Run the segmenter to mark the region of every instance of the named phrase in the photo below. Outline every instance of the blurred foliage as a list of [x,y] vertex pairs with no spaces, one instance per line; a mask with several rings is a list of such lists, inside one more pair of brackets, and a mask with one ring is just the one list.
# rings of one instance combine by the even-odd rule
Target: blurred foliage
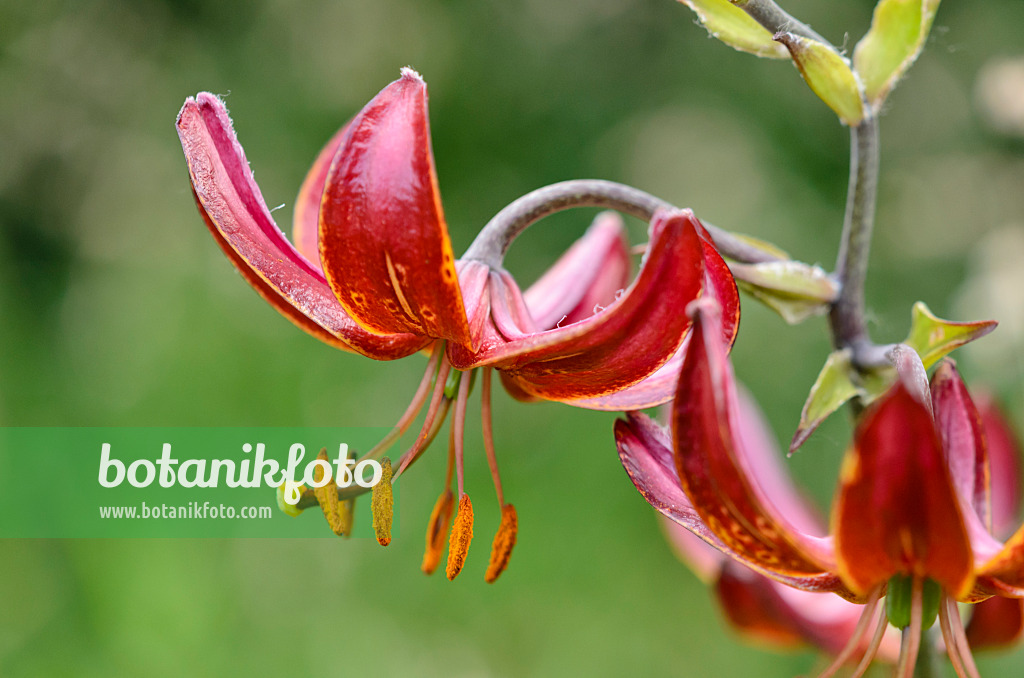
[[[391,425],[420,378],[421,359],[382,364],[339,353],[300,333],[254,294],[223,258],[196,214],[172,121],[185,97],[203,89],[224,94],[265,197],[286,230],[294,194],[320,145],[407,64],[419,70],[430,85],[433,146],[455,249],[460,252],[490,215],[527,190],[558,180],[591,176],[624,181],[686,206],[718,225],[773,241],[804,261],[830,267],[836,249],[846,187],[847,135],[787,63],[756,59],[708,39],[686,7],[670,0],[408,0],[340,1],[0,0],[0,422],[4,425]],[[706,590],[670,555],[651,512],[622,473],[611,439],[612,416],[551,404],[521,405],[497,396],[496,433],[507,495],[520,512],[520,539],[508,571],[494,587],[482,583],[489,543],[499,519],[482,454],[470,456],[467,482],[477,508],[477,538],[458,582],[420,575],[421,533],[443,477],[443,454],[434,449],[402,483],[401,538],[384,550],[369,540],[109,541],[5,542],[0,557],[0,676],[391,675],[732,675],[791,676],[821,662],[808,652],[767,659],[727,632]],[[946,1],[923,57],[891,97],[884,116],[881,201],[868,295],[877,340],[905,337],[911,304],[921,298],[942,317],[1001,319],[999,331],[959,354],[967,376],[996,388],[1021,424],[1024,322],[1019,261],[1024,254],[1024,145],[984,125],[974,98],[976,73],[991,59],[1021,56],[1024,4],[1018,0]],[[748,299],[734,361],[784,441],[790,438],[808,389],[830,350],[823,319],[790,328]],[[593,214],[579,210],[538,224],[513,246],[508,267],[527,282],[581,232]],[[848,430],[838,416],[817,432],[791,464],[813,496],[826,507]],[[838,44],[851,45],[870,26],[871,1],[792,0],[785,7]],[[1021,671],[1024,655],[1020,651],[980,658],[988,676]]]

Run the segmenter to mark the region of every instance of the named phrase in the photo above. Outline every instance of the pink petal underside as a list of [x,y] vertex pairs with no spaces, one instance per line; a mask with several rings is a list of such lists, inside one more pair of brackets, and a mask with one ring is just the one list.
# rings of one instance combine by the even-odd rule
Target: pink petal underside
[[[654,373],[640,382],[623,390],[596,398],[571,401],[573,406],[604,411],[624,411],[645,409],[658,406],[671,400],[675,393],[679,371],[686,353],[690,338],[689,333],[684,342],[671,359]],[[736,283],[726,263],[708,239],[702,239],[705,264],[704,289],[703,294],[715,299],[723,310],[723,336],[730,348],[735,340],[739,328],[740,312],[740,299]]]
[[373,335],[360,328],[341,308],[322,275],[288,241],[275,224],[254,180],[223,103],[211,93],[200,93],[196,98],[187,100],[178,116],[177,128],[187,161],[197,202],[208,226],[222,248],[246,279],[277,309],[300,327],[325,342],[378,359],[394,359],[412,354],[428,344],[430,340],[407,334]]
[[582,320],[594,314],[598,306],[606,308],[629,283],[630,258],[622,220],[615,212],[606,212],[599,215],[584,235],[571,246],[546,273],[524,292],[523,298],[536,326],[542,330],[548,330]]
[[982,395],[976,398],[988,444],[991,483],[990,481],[993,533],[997,536],[1005,536],[1016,527],[1021,507],[1021,447],[1017,437],[992,397]]
[[475,354],[449,346],[449,358],[457,368],[492,365],[511,374],[524,391],[545,399],[566,401],[594,397],[625,388],[652,374],[679,349],[690,323],[681,310],[700,293],[704,270],[700,240],[694,228],[695,220],[689,210],[657,213],[651,223],[651,247],[636,279],[623,295],[602,311],[579,322],[548,331],[537,331],[511,278],[499,271],[491,276],[491,315],[494,325]]
[[410,69],[403,69],[402,77],[385,88],[354,118],[331,165],[320,209],[319,240],[320,258],[329,284],[348,313],[363,326],[377,333],[413,332],[470,346],[469,330],[450,241],[441,206],[430,139],[426,83]]
[[332,162],[350,126],[347,122],[328,142],[320,152],[301,185],[297,198],[294,212],[292,238],[298,251],[311,265],[322,273],[318,244],[319,213],[325,185]]
[[1002,544],[991,536],[992,527],[990,493],[990,477],[989,456],[980,415],[952,361],[947,359],[940,364],[931,381],[931,394],[936,426],[940,434],[951,478],[961,503],[961,508],[977,564],[981,564],[998,552]]
[[[794,521],[807,522],[810,518],[797,512],[790,518],[772,498],[776,495],[793,495],[791,488],[762,486],[758,474],[769,468],[771,449],[752,449],[758,438],[744,425],[721,328],[717,306],[713,300],[702,300],[690,306],[694,319],[693,336],[681,370],[672,415],[676,467],[684,490],[702,519],[729,548],[734,556],[757,569],[778,575],[803,577],[822,575],[835,571],[832,538],[815,536],[800,529]],[[791,511],[799,500],[782,502]],[[847,595],[845,588],[836,581],[836,591]],[[779,482],[780,473],[776,478],[765,477],[766,482]]]

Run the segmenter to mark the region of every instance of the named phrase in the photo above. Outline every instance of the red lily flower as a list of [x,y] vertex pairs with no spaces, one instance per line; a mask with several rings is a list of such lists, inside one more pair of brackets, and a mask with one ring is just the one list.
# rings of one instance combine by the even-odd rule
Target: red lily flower
[[[864,605],[861,619],[846,648],[824,675],[831,675],[875,631],[857,676],[876,654],[888,621],[904,630],[897,675],[908,676],[915,663],[921,631],[933,622],[924,608],[937,606],[946,649],[959,676],[977,675],[955,601],[979,603],[980,616],[992,614],[1002,623],[1020,616],[1020,605],[987,602],[990,597],[1024,598],[1024,527],[1004,543],[993,536],[991,454],[979,413],[950,360],[940,365],[929,387],[919,358],[908,349],[894,351],[900,382],[863,414],[844,462],[832,518],[832,535],[822,535],[785,476],[771,463],[771,451],[745,426],[713,301],[699,301],[689,307],[694,319],[693,337],[681,369],[669,435],[643,415],[630,414],[628,420],[616,422],[616,437],[622,462],[634,483],[651,504],[718,550],[774,581],[805,591],[830,592]],[[885,617],[877,612],[879,599],[887,593]],[[996,635],[983,629],[975,636],[987,640]]]
[[[599,408],[613,407],[618,393],[654,405],[671,399],[675,379],[664,371],[678,365],[691,320],[680,310],[703,292],[719,299],[727,311],[726,341],[734,338],[739,308],[735,282],[701,226],[689,210],[660,210],[650,222],[648,249],[636,278],[628,285],[629,255],[620,218],[605,214],[525,295],[499,262],[455,258],[443,216],[430,142],[426,85],[417,73],[403,68],[402,77],[385,88],[326,145],[306,177],[297,200],[292,245],[276,226],[257,188],[222,101],[206,92],[186,101],[177,122],[197,204],[218,244],[256,290],[297,326],[335,347],[385,361],[429,349],[432,355],[417,394],[392,433],[368,455],[378,458],[407,428],[429,401],[421,432],[397,464],[397,479],[435,437],[451,404],[455,403],[447,485],[457,470],[459,505],[449,551],[448,576],[458,575],[471,536],[472,506],[462,484],[462,432],[471,380],[458,378],[461,372],[483,367],[483,440],[504,515],[487,576],[489,582],[501,573],[515,539],[515,509],[504,501],[491,441],[490,368],[498,369],[509,392],[522,399],[546,399]],[[447,488],[439,499],[428,532],[424,570],[436,568],[455,499]]]

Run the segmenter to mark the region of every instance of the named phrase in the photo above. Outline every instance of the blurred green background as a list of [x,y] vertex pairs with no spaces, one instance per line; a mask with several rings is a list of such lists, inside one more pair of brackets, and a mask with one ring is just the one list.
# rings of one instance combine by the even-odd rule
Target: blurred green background
[[[375,0],[371,1],[227,0],[52,1],[0,0],[0,424],[27,426],[274,426],[391,425],[403,410],[422,372],[419,357],[385,365],[335,351],[298,331],[251,291],[220,253],[195,211],[173,122],[185,97],[203,89],[224,95],[264,196],[287,231],[295,192],[321,143],[408,64],[429,82],[433,142],[447,217],[457,253],[496,210],[534,187],[569,178],[596,177],[628,182],[695,211],[718,225],[771,240],[807,262],[833,263],[846,189],[847,133],[785,63],[757,60],[708,39],[687,8],[670,0]],[[777,655],[742,644],[726,627],[708,593],[671,554],[649,509],[623,474],[611,439],[612,416],[553,404],[523,405],[497,394],[496,436],[507,496],[520,510],[520,538],[507,573],[492,587],[482,581],[498,514],[480,444],[472,443],[467,483],[476,505],[476,537],[466,569],[456,583],[419,573],[423,529],[444,475],[441,444],[402,482],[401,537],[386,550],[367,540],[5,540],[0,552],[0,676],[145,676],[304,675],[530,676],[583,675],[790,676],[821,665],[813,652]],[[1024,2],[946,0],[927,51],[891,98],[883,122],[883,181],[868,294],[876,340],[905,337],[912,302],[922,298],[942,317],[1000,319],[1000,330],[958,357],[968,378],[997,390],[1020,425],[1024,408],[1024,226]],[[819,318],[794,329],[748,300],[734,356],[738,371],[764,405],[778,436],[788,441],[807,390],[829,349],[825,325]],[[526,283],[583,231],[593,212],[574,211],[536,225],[513,248],[508,267]],[[837,416],[790,462],[811,495],[827,507],[848,428]],[[870,24],[871,1],[791,0],[785,7],[835,42],[851,48]],[[986,676],[1021,672],[1024,652],[981,656]],[[472,415],[467,440],[479,441],[479,424]]]

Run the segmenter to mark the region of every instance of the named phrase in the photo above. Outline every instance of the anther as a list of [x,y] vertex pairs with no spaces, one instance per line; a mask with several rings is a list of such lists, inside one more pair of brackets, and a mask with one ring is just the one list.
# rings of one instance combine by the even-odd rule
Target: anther
[[460,572],[463,567],[473,535],[473,510],[469,495],[463,494],[460,498],[457,512],[449,541],[449,550],[446,571],[446,575],[449,580],[453,580]]
[[443,552],[445,539],[450,525],[454,506],[454,495],[450,489],[446,489],[438,498],[432,511],[426,535],[426,546],[421,567],[422,571],[426,574],[432,574],[436,569],[440,561]]
[[502,507],[501,523],[492,545],[492,550],[489,565],[485,575],[485,582],[494,583],[507,566],[512,550],[516,542],[518,525],[517,514],[513,505],[507,504]]
[[[324,483],[324,471],[323,465],[319,464],[314,468],[314,481],[317,485],[323,482],[319,487],[314,487],[314,494],[332,531],[337,535],[343,536],[349,533],[346,529],[346,522],[350,531],[351,519],[345,520],[337,492],[337,486],[330,474]],[[330,469],[326,448],[322,448],[316,459],[326,463]]]
[[378,541],[384,547],[390,543],[393,514],[392,470],[390,459],[385,457],[382,462],[382,476],[379,482],[373,486],[371,501],[372,525]]

